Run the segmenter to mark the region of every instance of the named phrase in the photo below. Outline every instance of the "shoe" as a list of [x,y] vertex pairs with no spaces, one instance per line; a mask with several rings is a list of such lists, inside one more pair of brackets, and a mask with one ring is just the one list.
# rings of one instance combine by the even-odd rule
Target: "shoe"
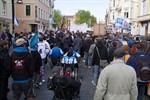
[[42,85],[42,82],[40,82],[39,85]]
[[44,84],[45,80],[45,79],[43,79],[42,81]]
[[92,83],[95,87],[96,85],[96,83],[95,85],[94,80],[92,80]]
[[37,82],[35,85],[34,83],[34,87],[39,88],[40,88],[40,86]]

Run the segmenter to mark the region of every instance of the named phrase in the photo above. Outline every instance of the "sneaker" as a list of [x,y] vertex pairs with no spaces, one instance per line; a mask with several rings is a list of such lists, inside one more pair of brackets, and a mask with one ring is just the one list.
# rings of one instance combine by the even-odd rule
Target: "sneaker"
[[39,88],[40,88],[40,86],[37,82],[35,85],[34,83],[34,87]]
[[92,83],[95,87],[96,85],[96,83],[95,85],[94,80],[92,80]]
[[45,80],[45,79],[43,79],[42,81],[44,84]]
[[42,82],[40,82],[39,85],[42,85]]

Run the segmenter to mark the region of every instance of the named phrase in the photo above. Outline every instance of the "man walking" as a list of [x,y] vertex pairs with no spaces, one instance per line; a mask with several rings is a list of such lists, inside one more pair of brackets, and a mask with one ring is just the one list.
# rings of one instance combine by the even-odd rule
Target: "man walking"
[[126,53],[125,52],[123,49],[124,48],[119,48],[114,51],[114,55],[116,59],[112,62],[106,67],[103,69],[100,75],[100,78],[99,78],[97,87],[96,92],[94,96],[94,100],[137,100],[137,88],[136,84],[137,82],[136,78],[136,74],[133,68],[129,66],[124,63],[124,59],[123,58]]

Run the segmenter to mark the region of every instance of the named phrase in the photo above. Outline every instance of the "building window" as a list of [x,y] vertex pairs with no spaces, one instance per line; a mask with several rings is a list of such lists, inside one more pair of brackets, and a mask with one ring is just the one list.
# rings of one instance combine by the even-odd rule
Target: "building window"
[[40,19],[41,17],[41,11],[39,7],[39,15],[38,13],[39,17]]
[[124,18],[129,18],[129,12],[124,12]]
[[124,0],[124,2],[128,2],[130,0]]
[[113,21],[115,18],[115,12],[113,12]]
[[26,16],[30,16],[31,14],[31,6],[30,5],[26,5]]
[[142,15],[145,15],[146,13],[146,0],[142,0]]
[[43,15],[43,10],[41,8],[41,18],[43,19],[42,13]]
[[37,6],[35,6],[35,18],[37,18]]
[[3,15],[6,15],[6,10],[7,8],[6,1],[2,1],[2,7],[3,5],[2,12],[3,10]]
[[113,7],[115,7],[115,0],[113,0]]

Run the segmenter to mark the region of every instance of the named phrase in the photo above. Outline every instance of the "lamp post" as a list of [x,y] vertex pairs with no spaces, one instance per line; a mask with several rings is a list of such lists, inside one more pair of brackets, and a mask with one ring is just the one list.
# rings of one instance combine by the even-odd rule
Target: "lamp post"
[[[14,25],[14,21],[15,11],[14,4],[14,0],[11,0],[12,4],[12,32],[14,33],[15,26]],[[21,0],[17,0],[17,4],[22,4],[24,2]]]

